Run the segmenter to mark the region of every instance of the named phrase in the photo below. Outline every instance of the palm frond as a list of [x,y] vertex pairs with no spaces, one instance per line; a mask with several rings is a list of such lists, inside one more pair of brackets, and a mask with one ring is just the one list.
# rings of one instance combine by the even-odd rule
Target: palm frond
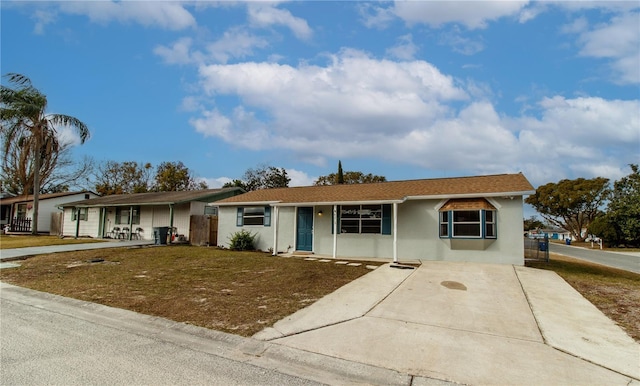
[[86,124],[75,117],[67,115],[61,114],[53,114],[49,116],[49,121],[54,124],[59,125],[75,128],[81,140],[81,143],[83,143],[90,137],[90,133],[88,128]]

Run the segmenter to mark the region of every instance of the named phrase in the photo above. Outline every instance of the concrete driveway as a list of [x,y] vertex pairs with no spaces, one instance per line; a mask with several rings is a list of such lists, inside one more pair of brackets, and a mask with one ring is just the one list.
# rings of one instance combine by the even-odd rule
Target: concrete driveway
[[385,265],[259,333],[254,338],[328,356],[394,370],[411,375],[467,384],[577,384],[640,385],[640,345],[553,272],[513,266],[463,263],[424,262],[418,269],[400,269]]

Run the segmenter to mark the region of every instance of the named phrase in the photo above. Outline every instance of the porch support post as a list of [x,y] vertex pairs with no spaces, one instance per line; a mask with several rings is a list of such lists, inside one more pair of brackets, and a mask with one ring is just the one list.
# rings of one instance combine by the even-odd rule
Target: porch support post
[[77,239],[79,236],[80,218],[80,213],[81,209],[79,208],[74,208],[74,209],[76,213],[76,222],[75,237],[73,238]]
[[394,202],[393,205],[393,262],[396,263],[398,262],[397,249],[397,216],[398,204]]
[[133,215],[133,211],[134,207],[132,206],[131,205],[129,212],[129,220],[128,218],[129,229],[128,240],[131,240],[132,238],[132,233],[133,229],[132,227]]
[[272,215],[273,221],[273,250],[272,255],[275,256],[278,254],[277,249],[278,251],[278,246],[277,242],[278,238],[278,227],[279,207],[277,206],[273,206],[273,211]]
[[106,222],[107,212],[106,207],[102,207],[100,208],[101,218],[101,223],[100,227],[101,227],[100,237],[103,238],[105,237],[106,229],[105,224],[106,226]]
[[[174,204],[170,204],[169,206],[170,210],[170,217],[169,232],[172,232],[173,228],[174,220]],[[168,244],[170,244],[172,243],[172,239],[171,234],[168,238]]]
[[333,205],[333,235],[333,258],[336,259],[337,255],[337,242],[338,222],[338,214],[337,205]]

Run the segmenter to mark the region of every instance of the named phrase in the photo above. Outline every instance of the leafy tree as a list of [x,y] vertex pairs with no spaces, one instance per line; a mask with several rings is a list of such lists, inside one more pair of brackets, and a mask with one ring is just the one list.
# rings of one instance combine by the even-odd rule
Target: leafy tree
[[596,222],[589,227],[589,232],[601,238],[609,244],[616,245],[624,244],[636,246],[640,246],[640,170],[637,164],[630,164],[632,172],[628,175],[615,182],[606,212],[602,215],[598,217]]
[[552,224],[567,229],[578,241],[583,241],[587,235],[583,235],[583,231],[597,216],[610,191],[608,184],[609,180],[601,177],[590,179],[579,178],[574,180],[563,179],[557,183],[551,183],[538,187],[535,194],[528,197],[525,202],[533,206],[542,217]]
[[98,172],[95,176],[95,189],[98,194],[105,195],[119,194],[142,193],[150,190],[150,177],[152,166],[149,162],[143,165],[133,161],[128,161],[120,163],[115,161],[108,161],[98,167]]
[[262,165],[254,169],[250,168],[245,172],[243,180],[234,180],[231,182],[227,183],[222,187],[241,187],[246,191],[250,191],[264,189],[288,187],[290,180],[285,169],[271,166]]
[[534,216],[532,216],[528,219],[524,219],[524,230],[526,231],[533,230],[546,227],[545,226],[545,224],[539,220]]
[[155,182],[154,191],[182,191],[203,189],[207,189],[207,184],[204,182],[196,182],[189,170],[182,162],[163,162],[158,166],[155,177]]
[[32,163],[25,162],[33,171],[33,179],[32,190],[34,194],[32,232],[36,236],[38,228],[39,196],[41,189],[41,176],[43,161],[47,159],[47,155],[60,153],[60,146],[57,136],[56,126],[67,126],[75,129],[83,144],[89,137],[90,133],[86,124],[73,116],[61,114],[47,114],[47,99],[45,95],[33,86],[29,78],[21,74],[12,73],[5,75],[12,87],[0,86],[0,119],[2,123],[0,127],[3,141],[3,148],[5,157],[9,148],[17,143],[18,146],[31,148],[27,153],[32,157]]
[[[365,174],[361,172],[352,171],[348,171],[343,173],[343,184],[375,183],[379,182],[383,182],[387,181],[386,178],[387,177],[370,174]],[[340,184],[339,173],[332,173],[326,176],[321,176],[315,181],[315,185],[333,185]]]
[[[46,152],[41,159],[41,168],[40,177],[41,193],[51,193],[69,191],[71,186],[86,186],[85,182],[93,169],[94,165],[93,160],[89,157],[85,157],[81,160],[75,161],[71,158],[72,145],[68,143],[61,143],[58,152]],[[22,145],[20,140],[6,144],[3,150],[2,175],[2,190],[8,192],[16,194],[26,193],[33,194],[34,171],[33,166],[34,157],[32,153],[34,147]]]

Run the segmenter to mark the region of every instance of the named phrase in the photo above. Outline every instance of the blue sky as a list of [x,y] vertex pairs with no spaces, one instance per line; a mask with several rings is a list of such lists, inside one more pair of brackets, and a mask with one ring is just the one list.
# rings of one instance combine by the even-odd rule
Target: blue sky
[[[614,180],[630,173],[628,163],[640,163],[640,4],[636,1],[615,2],[605,1],[392,2],[324,1],[288,2],[139,1],[19,2],[1,1],[1,71],[25,74],[49,97],[49,111],[75,115],[90,126],[90,141],[73,149],[74,157],[92,156],[96,161],[181,162],[213,188],[243,175],[246,169],[268,164],[286,169],[294,185],[310,185],[317,177],[334,172],[340,159],[345,169],[386,176],[390,180],[523,172],[535,186],[568,178],[603,176]],[[78,141],[64,127],[58,130],[69,141]]]

